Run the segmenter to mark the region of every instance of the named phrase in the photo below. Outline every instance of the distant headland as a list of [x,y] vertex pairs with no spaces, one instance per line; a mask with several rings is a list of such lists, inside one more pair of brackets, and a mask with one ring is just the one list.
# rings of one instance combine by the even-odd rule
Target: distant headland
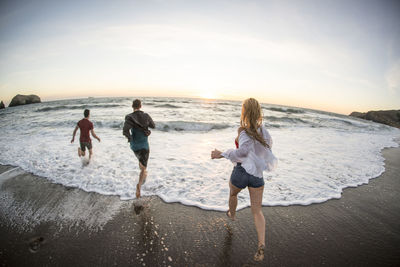
[[400,128],[400,110],[382,110],[378,111],[369,111],[365,113],[357,112],[353,112],[349,115],[351,116],[356,117],[363,119],[369,120],[380,123],[388,125],[393,127]]

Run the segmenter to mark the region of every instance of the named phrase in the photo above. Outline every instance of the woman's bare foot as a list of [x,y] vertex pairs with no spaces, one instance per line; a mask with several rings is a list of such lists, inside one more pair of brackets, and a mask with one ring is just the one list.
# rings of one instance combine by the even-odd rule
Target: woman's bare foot
[[257,261],[262,261],[264,259],[265,245],[259,245],[258,249],[255,255],[254,256],[254,260]]
[[232,217],[230,212],[231,211],[227,210],[226,214],[228,218],[230,218],[233,222],[235,219],[235,217]]
[[137,188],[136,191],[136,197],[137,199],[140,198],[140,193],[141,187],[138,183],[136,187]]

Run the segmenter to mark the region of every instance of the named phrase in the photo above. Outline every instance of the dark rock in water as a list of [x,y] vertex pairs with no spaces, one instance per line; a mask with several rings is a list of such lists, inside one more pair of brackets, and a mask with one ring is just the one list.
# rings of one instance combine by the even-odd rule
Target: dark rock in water
[[40,97],[36,95],[19,95],[19,94],[14,97],[9,105],[9,107],[17,106],[21,105],[37,103],[40,103],[41,101]]
[[0,109],[4,109],[5,107],[4,103],[3,102],[2,100],[0,103]]
[[357,117],[363,119],[369,120],[380,123],[388,125],[394,127],[400,128],[400,110],[388,110],[384,111],[370,111],[366,113],[354,112],[351,113],[350,116]]

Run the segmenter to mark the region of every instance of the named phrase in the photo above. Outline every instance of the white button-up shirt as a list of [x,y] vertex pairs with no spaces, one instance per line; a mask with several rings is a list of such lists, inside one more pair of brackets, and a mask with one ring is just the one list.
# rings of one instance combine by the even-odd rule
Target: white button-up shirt
[[248,135],[244,130],[240,133],[239,138],[239,149],[230,149],[222,153],[222,156],[230,160],[235,164],[237,163],[241,163],[241,166],[245,169],[247,173],[263,179],[263,171],[271,171],[276,168],[277,164],[277,158],[273,155],[271,150],[272,146],[272,139],[269,133],[262,125],[258,130],[265,140],[269,147],[264,147],[260,142],[253,138]]

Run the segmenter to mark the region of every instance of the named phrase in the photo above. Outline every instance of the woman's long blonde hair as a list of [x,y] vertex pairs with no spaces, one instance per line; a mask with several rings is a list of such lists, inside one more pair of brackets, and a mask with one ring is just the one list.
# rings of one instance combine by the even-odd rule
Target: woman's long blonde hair
[[240,122],[241,127],[243,127],[247,134],[252,137],[258,141],[264,146],[268,146],[263,137],[263,136],[258,133],[258,128],[262,126],[262,122],[263,118],[261,107],[259,103],[256,99],[252,98],[247,98],[249,99],[244,100],[242,106],[242,110]]

